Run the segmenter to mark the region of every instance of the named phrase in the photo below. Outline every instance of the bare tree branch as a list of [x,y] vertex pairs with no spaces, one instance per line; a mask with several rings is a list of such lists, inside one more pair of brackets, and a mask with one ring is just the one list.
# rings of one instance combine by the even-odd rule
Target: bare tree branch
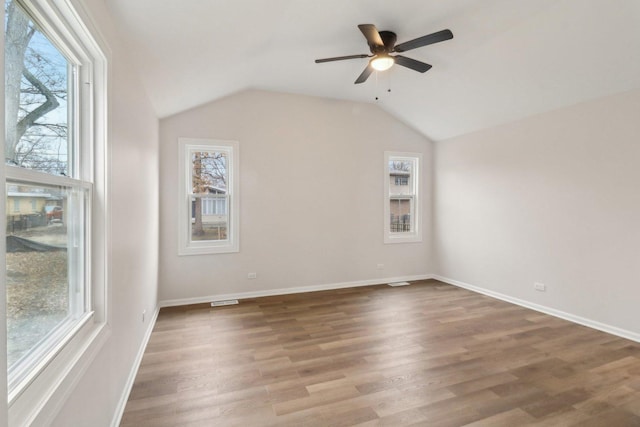
[[17,137],[18,141],[22,137],[28,128],[34,125],[37,120],[49,112],[55,109],[60,105],[56,98],[46,86],[30,72],[25,68],[23,70],[23,74],[30,83],[39,90],[42,95],[46,98],[45,102],[29,113],[22,119],[20,119],[16,127]]
[[[67,99],[67,61],[37,28],[26,13],[17,4],[15,0],[5,0],[6,8],[5,27],[5,160],[10,163],[53,173],[65,173],[67,169],[66,146],[68,139],[68,127],[66,123],[66,113],[58,114],[47,114],[60,107],[60,102]],[[63,122],[56,123],[57,118]]]

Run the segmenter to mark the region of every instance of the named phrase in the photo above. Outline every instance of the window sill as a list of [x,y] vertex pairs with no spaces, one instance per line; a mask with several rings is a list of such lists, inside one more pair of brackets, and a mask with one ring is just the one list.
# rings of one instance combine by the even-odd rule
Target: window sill
[[391,234],[386,234],[384,239],[384,243],[387,244],[411,243],[421,243],[423,240],[421,235],[412,234],[408,236],[398,236]]
[[96,356],[110,334],[106,323],[95,323],[93,313],[87,313],[80,323],[68,334],[68,338],[58,344],[33,372],[22,380],[9,394],[9,425],[31,425],[41,419],[44,425],[51,420],[59,410],[86,369]]
[[178,252],[178,256],[203,255],[214,254],[237,253],[239,252],[239,247],[236,245],[226,245],[224,246],[209,246],[180,248]]

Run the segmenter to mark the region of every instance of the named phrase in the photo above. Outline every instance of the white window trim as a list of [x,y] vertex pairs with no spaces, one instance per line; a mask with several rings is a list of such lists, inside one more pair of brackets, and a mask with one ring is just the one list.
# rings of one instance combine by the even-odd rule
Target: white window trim
[[[6,227],[0,227],[0,367],[0,396],[5,396],[0,402],[0,424],[4,423],[8,424],[7,376],[7,342],[6,299]],[[0,192],[0,196],[4,202],[7,199],[5,172],[5,168],[0,165],[0,178],[2,183]],[[4,99],[0,105],[0,131],[3,136],[5,133],[5,104]],[[0,203],[0,218],[5,218],[12,208],[6,202]],[[4,37],[4,28],[0,35],[1,44],[4,53]],[[2,75],[4,76],[4,55],[0,59]],[[4,77],[0,84],[4,96]],[[4,138],[2,138],[1,147],[4,151]]]
[[[384,158],[383,172],[384,182],[384,244],[411,243],[422,242],[422,212],[421,205],[422,201],[421,192],[421,188],[423,157],[422,153],[398,152],[384,151]],[[414,205],[412,223],[413,221],[413,232],[391,232],[390,221],[390,183],[389,162],[391,158],[401,160],[410,160],[415,162],[415,169],[411,174],[409,183],[412,184],[414,191],[413,201]]]
[[[36,369],[8,394],[8,425],[48,424],[60,409],[109,336],[108,319],[108,264],[109,248],[107,238],[109,234],[107,177],[107,99],[108,49],[81,4],[72,0],[20,0],[51,39],[64,49],[66,54],[80,62],[90,63],[79,76],[82,85],[87,89],[76,93],[84,104],[91,107],[78,112],[85,125],[78,136],[89,142],[84,149],[82,163],[88,166],[79,176],[93,176],[93,203],[89,203],[90,232],[86,244],[91,252],[91,260],[87,265],[88,285],[86,292],[92,307],[70,332],[65,335]],[[12,172],[11,179],[32,180],[36,171],[21,170]],[[4,245],[2,245],[2,268],[0,273],[5,284]],[[6,179],[5,171],[11,166],[4,166],[2,176]],[[6,317],[3,316],[3,324],[6,328]],[[78,164],[69,166],[77,168]],[[7,291],[1,287],[3,294]]]
[[[179,138],[178,142],[179,180],[178,219],[178,256],[193,255],[229,253],[239,252],[239,166],[240,162],[239,151],[239,143],[235,141],[209,139]],[[202,151],[225,151],[229,153],[227,195],[229,199],[228,212],[228,239],[224,241],[212,241],[192,242],[190,238],[191,204],[191,195],[190,156],[186,155],[189,150]]]

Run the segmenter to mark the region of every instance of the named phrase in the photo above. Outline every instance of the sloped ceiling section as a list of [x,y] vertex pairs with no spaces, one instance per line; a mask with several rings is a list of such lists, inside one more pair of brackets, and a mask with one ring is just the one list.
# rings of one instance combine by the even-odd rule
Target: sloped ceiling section
[[[146,88],[159,116],[165,117],[247,88],[252,88],[375,103],[433,140],[441,140],[587,100],[640,87],[640,2],[636,0],[474,0],[405,0],[393,2],[386,0],[221,0],[213,1],[191,0],[105,0],[121,28],[145,82]],[[367,59],[315,64],[313,59],[369,52],[366,42],[356,26],[363,23],[373,23],[381,30],[395,31],[400,42],[447,28],[453,31],[455,39],[409,51],[405,55],[434,65],[431,70],[422,74],[397,66],[373,76],[364,84],[354,85],[354,81],[367,64]]]

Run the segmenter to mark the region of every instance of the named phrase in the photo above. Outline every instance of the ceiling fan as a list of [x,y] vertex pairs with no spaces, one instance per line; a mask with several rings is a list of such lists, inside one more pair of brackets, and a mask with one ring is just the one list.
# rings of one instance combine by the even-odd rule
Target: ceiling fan
[[454,38],[452,32],[448,29],[440,31],[427,35],[396,45],[396,41],[397,37],[395,33],[390,31],[378,31],[374,24],[362,24],[357,26],[366,38],[372,55],[365,54],[353,55],[320,59],[315,60],[316,63],[320,63],[350,59],[365,58],[372,58],[367,66],[354,83],[359,84],[365,82],[374,70],[383,71],[389,69],[394,63],[422,73],[427,71],[433,67],[429,64],[400,55],[391,56],[390,53],[399,53]]

